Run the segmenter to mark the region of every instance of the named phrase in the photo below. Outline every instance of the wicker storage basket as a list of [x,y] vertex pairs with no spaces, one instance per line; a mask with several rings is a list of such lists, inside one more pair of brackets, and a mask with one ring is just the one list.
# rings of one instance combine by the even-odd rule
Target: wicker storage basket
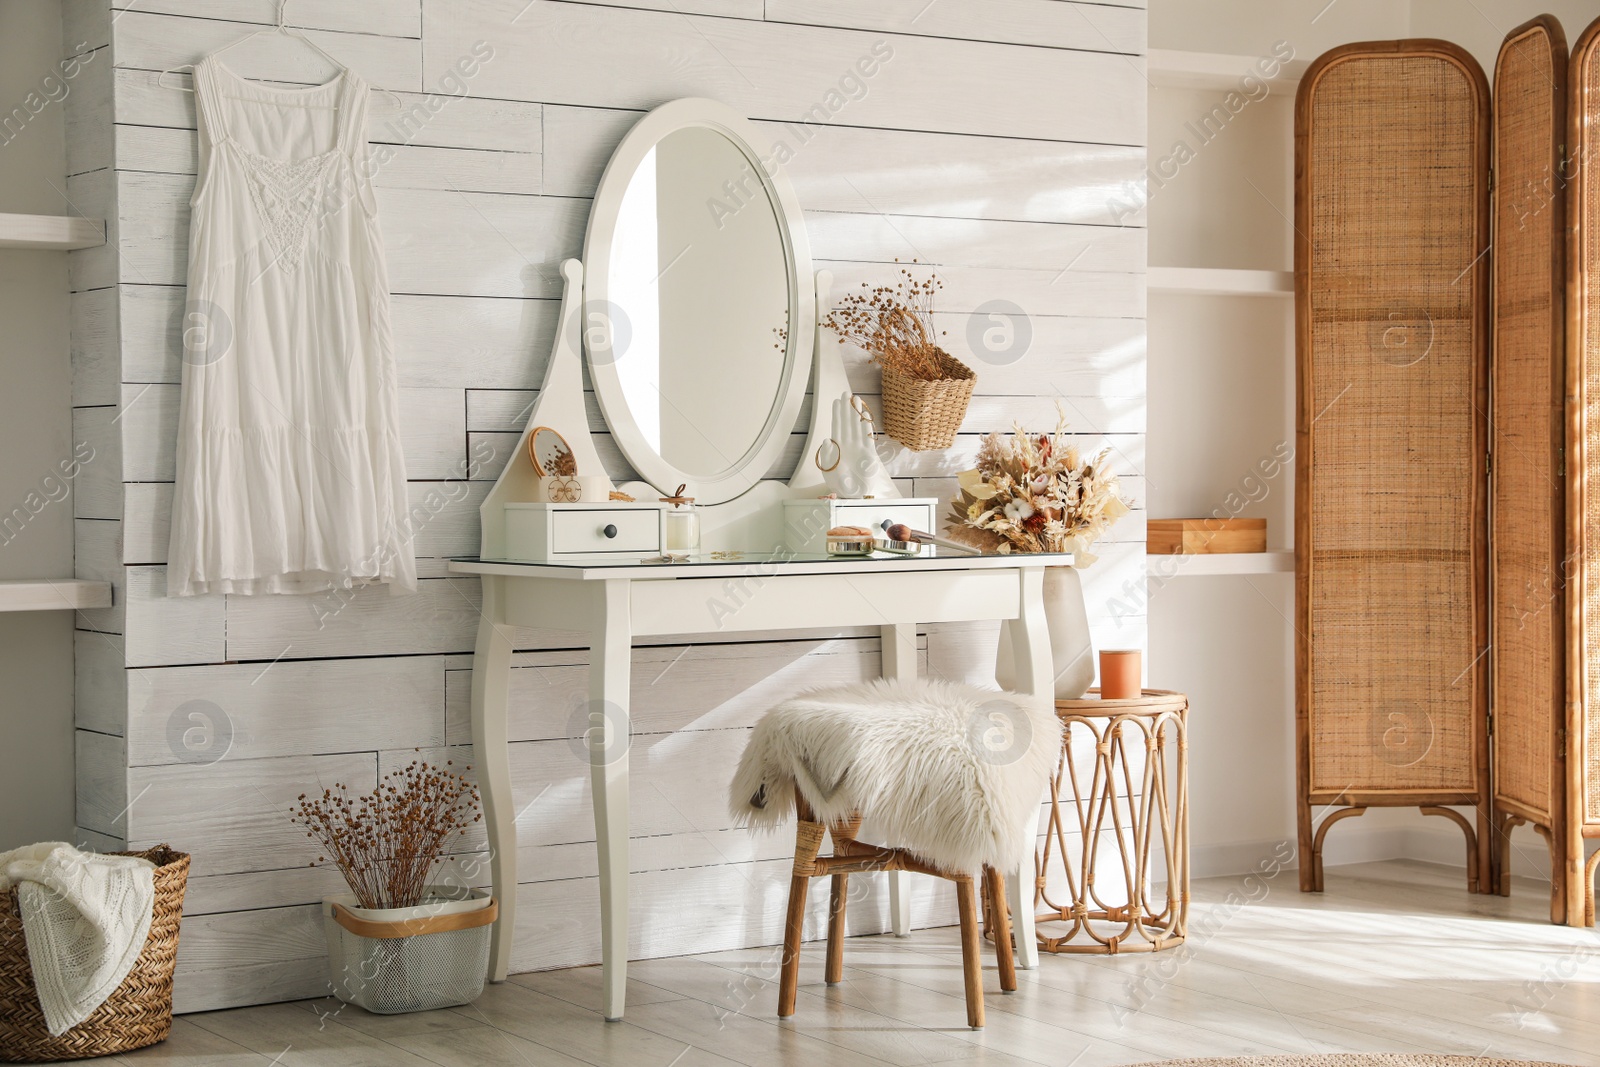
[[951,448],[966,413],[976,378],[975,372],[941,349],[938,354],[945,378],[936,381],[920,380],[885,366],[883,371],[882,394],[885,432],[915,452]]
[[171,1029],[173,975],[190,856],[161,845],[146,851],[112,853],[142,857],[155,863],[153,916],[146,942],[132,970],[114,992],[87,1019],[57,1038],[49,1034],[35,988],[14,889],[0,900],[0,1062],[42,1062],[90,1058],[129,1051],[164,1041]]

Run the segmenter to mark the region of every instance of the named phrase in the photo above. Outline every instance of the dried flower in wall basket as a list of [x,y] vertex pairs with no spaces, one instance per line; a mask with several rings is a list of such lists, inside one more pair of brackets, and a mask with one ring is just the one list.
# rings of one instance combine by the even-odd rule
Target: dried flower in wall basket
[[841,344],[851,342],[870,354],[883,373],[883,413],[885,433],[917,452],[951,447],[965,415],[977,375],[940,347],[933,319],[935,297],[944,284],[933,272],[920,281],[909,267],[902,267],[895,285],[872,287],[863,281],[861,292],[850,293],[824,320],[824,325],[835,332]]
[[952,535],[959,531],[978,546],[985,542],[999,552],[1073,552],[1077,567],[1087,566],[1097,559],[1087,549],[1129,510],[1117,476],[1108,470],[1109,448],[1086,462],[1066,437],[1067,421],[1058,406],[1058,424],[1053,434],[1030,435],[1018,425],[1010,438],[991,433],[979,449],[976,468],[959,474],[959,489],[952,501]]
[[330,856],[363,908],[385,909],[411,907],[421,903],[432,870],[482,816],[476,786],[454,771],[418,760],[383,777],[371,793],[355,797],[339,782],[316,798],[301,794],[291,820],[308,828],[306,836],[318,842],[325,852],[312,866],[324,864]]

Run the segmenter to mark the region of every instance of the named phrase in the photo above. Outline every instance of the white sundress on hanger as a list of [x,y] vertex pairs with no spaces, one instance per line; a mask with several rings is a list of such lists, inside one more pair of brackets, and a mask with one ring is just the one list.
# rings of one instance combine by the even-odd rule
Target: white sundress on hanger
[[386,581],[396,593],[415,590],[415,567],[397,415],[397,397],[387,275],[366,158],[367,84],[349,69],[324,86],[282,90],[239,77],[213,57],[193,68],[199,135],[199,174],[193,196],[176,479],[167,574],[169,595],[306,593]]

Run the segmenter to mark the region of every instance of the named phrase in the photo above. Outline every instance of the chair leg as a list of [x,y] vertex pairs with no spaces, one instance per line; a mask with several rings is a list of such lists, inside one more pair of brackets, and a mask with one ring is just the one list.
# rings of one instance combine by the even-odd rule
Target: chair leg
[[803,820],[798,823],[794,872],[792,877],[788,903],[781,968],[778,1015],[781,1019],[791,1017],[796,1009],[801,941],[809,883],[821,842],[824,827],[819,823]]
[[[831,891],[825,977],[826,984],[837,985],[843,981],[843,942],[845,937],[846,905],[848,893],[848,874],[836,874],[831,877]],[[839,854],[842,843],[855,841],[860,829],[860,818],[830,827],[829,831],[834,853]]]
[[1006,992],[1014,992],[1017,988],[1012,931],[1005,890],[1005,875],[1001,871],[985,867],[984,878],[988,909],[994,918],[995,941],[1001,988]]
[[954,878],[957,890],[961,937],[966,1006],[969,1026],[973,1029],[983,1029],[985,1022],[981,969],[981,935],[974,884],[970,876]]

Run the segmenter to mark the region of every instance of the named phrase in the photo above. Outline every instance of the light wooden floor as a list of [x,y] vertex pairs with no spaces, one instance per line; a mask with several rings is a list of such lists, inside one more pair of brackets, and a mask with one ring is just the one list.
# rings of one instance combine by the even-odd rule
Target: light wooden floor
[[1543,885],[1519,880],[1511,898],[1468,897],[1459,871],[1417,863],[1389,862],[1329,869],[1325,896],[1299,894],[1293,870],[1247,888],[1240,878],[1197,882],[1188,950],[1117,958],[1046,956],[1011,995],[1000,995],[991,955],[986,955],[987,1029],[965,1029],[958,943],[953,929],[918,931],[908,938],[857,938],[846,944],[846,982],[830,990],[821,981],[821,945],[808,946],[796,1019],[776,1021],[776,950],[756,949],[632,963],[626,1022],[606,1025],[598,1014],[598,968],[519,975],[465,1008],[414,1015],[379,1017],[327,1000],[182,1016],[167,1044],[122,1058],[138,1065],[507,1065],[691,1067],[701,1064],[778,1065],[1042,1064],[1085,1067],[1179,1057],[1353,1051],[1416,1051],[1600,1065],[1600,932],[1549,926]]

